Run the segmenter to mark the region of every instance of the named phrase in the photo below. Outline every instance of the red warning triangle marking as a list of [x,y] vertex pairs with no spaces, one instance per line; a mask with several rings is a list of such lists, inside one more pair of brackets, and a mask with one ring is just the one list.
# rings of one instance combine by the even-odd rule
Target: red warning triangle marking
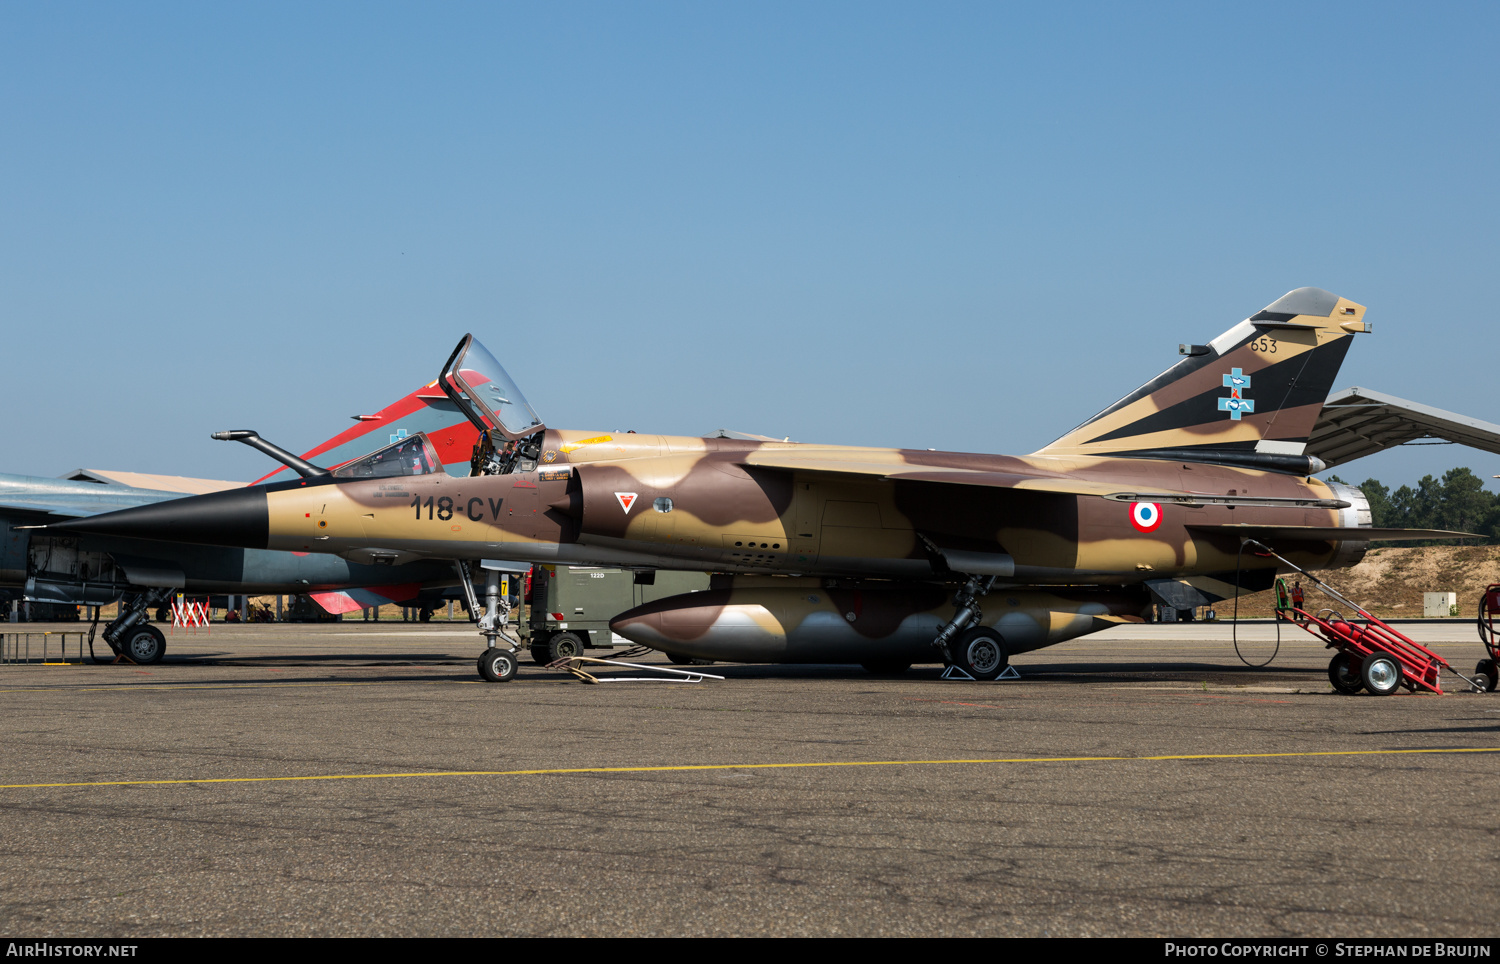
[[625,513],[628,514],[634,502],[638,498],[637,493],[633,492],[616,492],[615,495]]

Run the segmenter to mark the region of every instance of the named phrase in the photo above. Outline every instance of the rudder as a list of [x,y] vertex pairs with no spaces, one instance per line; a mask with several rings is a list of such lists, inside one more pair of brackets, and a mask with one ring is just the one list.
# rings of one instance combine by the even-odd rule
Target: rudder
[[1301,473],[1317,471],[1321,466],[1304,454],[1308,438],[1355,333],[1370,331],[1364,320],[1365,307],[1318,288],[1297,288],[1205,345],[1180,346],[1186,358],[1035,454],[1155,458],[1218,463]]

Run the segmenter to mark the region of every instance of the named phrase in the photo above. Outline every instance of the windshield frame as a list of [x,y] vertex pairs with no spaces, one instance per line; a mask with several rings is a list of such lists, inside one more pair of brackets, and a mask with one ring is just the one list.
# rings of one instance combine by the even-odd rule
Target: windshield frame
[[[477,428],[483,431],[494,430],[510,440],[524,439],[544,431],[546,426],[514,381],[495,357],[470,333],[463,337],[442,370],[437,382],[443,391]],[[504,392],[505,405],[498,411],[486,403],[484,394],[478,389],[485,384],[499,387]],[[464,363],[473,355],[473,364],[468,370],[486,376],[486,381],[471,385],[462,375]],[[504,412],[511,412],[532,420],[529,425],[509,425],[504,418]]]

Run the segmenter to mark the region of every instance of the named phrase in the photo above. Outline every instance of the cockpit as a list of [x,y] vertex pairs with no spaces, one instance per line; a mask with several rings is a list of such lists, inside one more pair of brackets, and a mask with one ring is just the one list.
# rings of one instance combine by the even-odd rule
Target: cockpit
[[437,452],[423,432],[401,439],[332,471],[333,477],[343,479],[361,479],[427,475],[444,471]]
[[506,474],[519,469],[524,471],[535,467],[545,425],[499,362],[471,334],[465,336],[451,355],[438,380],[443,391],[480,431],[480,441],[470,466],[474,475]]

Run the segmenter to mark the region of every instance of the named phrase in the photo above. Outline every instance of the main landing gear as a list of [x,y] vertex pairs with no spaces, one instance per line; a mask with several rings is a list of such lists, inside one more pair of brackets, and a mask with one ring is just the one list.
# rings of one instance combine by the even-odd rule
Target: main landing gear
[[978,601],[991,590],[998,576],[969,575],[955,596],[956,611],[953,617],[939,629],[933,645],[942,652],[948,667],[943,678],[965,678],[988,681],[999,678],[1009,667],[1009,651],[1003,637],[996,630],[978,625],[983,617]]
[[[95,662],[117,662],[126,661],[144,665],[161,662],[167,645],[164,634],[147,621],[150,610],[170,597],[171,589],[158,587],[136,595],[127,600],[122,599],[117,617],[104,627],[102,636],[114,655],[112,660],[102,659],[95,655]],[[91,653],[93,638],[91,629],[90,643]]]
[[463,561],[454,561],[468,604],[471,617],[476,619],[480,634],[486,639],[486,649],[478,656],[477,667],[480,676],[489,682],[507,682],[514,678],[518,670],[520,646],[518,642],[505,635],[504,630],[510,609],[509,602],[501,591],[501,571],[480,567],[484,580],[484,606],[480,606],[469,564]]

